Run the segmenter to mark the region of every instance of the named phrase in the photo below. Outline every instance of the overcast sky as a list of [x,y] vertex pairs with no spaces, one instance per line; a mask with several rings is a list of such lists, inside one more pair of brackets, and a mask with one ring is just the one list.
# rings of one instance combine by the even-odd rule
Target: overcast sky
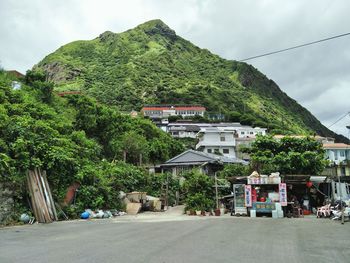
[[[106,0],[63,1],[55,0],[0,0],[0,64],[6,69],[17,69],[23,73],[47,55],[66,43],[80,39],[92,39],[105,31],[122,32],[148,20],[159,18],[182,36],[201,48],[205,48],[227,59],[240,59],[344,33],[350,32],[350,1],[343,0],[292,0],[288,1],[268,0],[247,0],[243,1],[223,0],[190,0],[186,1],[174,0],[130,0],[126,1]],[[350,111],[350,36],[283,53],[248,61],[279,85],[281,89],[309,110],[327,127],[343,115]],[[350,115],[330,128],[336,132],[348,136],[346,125],[350,125]]]

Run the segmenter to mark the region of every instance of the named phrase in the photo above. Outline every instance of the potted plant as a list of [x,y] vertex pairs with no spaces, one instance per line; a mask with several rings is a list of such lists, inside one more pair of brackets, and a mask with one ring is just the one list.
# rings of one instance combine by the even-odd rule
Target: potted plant
[[192,210],[196,211],[196,215],[200,215],[204,213],[202,212],[208,211],[212,208],[213,202],[211,199],[207,198],[204,194],[200,193],[197,193],[192,196],[189,196],[186,200],[186,210]]

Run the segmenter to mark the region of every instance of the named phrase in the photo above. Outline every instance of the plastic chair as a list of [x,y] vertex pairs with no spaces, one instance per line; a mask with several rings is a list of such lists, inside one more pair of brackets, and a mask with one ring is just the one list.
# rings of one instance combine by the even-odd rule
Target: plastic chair
[[317,208],[317,213],[316,211],[317,218],[324,216],[325,217],[329,217],[331,214],[330,204],[327,204],[327,205]]

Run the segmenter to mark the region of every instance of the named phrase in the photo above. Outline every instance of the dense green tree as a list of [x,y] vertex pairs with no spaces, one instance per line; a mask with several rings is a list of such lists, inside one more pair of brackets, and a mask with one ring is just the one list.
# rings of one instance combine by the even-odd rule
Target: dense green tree
[[[12,90],[11,85],[12,77],[8,76],[6,72],[0,70],[0,183],[11,187],[17,205],[27,207],[26,174],[28,170],[37,167],[47,171],[48,179],[55,200],[61,202],[65,196],[67,187],[74,182],[79,182],[81,186],[76,199],[76,206],[68,211],[80,212],[85,208],[120,208],[119,191],[130,191],[153,190],[147,172],[132,165],[138,163],[140,153],[142,153],[144,163],[148,161],[148,151],[152,148],[152,162],[158,163],[177,154],[183,149],[182,145],[160,130],[148,120],[141,118],[134,119],[112,108],[98,103],[89,97],[73,95],[63,98],[54,95],[49,99],[45,99],[44,92],[40,87],[51,87],[51,84],[47,84],[44,76],[36,71],[29,71],[25,82],[20,90]],[[123,151],[127,152],[127,160],[128,164],[117,160],[123,160]]]
[[28,70],[25,77],[25,83],[30,86],[37,90],[41,93],[41,98],[45,103],[49,103],[52,101],[53,95],[54,84],[51,82],[46,81],[46,75],[44,71],[40,69],[35,69],[37,70]]
[[214,200],[214,180],[210,177],[205,174],[201,173],[198,170],[194,169],[182,174],[185,180],[182,186],[183,196],[184,194],[186,205],[186,210],[209,210],[213,208],[215,203]]
[[149,148],[149,157],[150,161],[154,164],[156,164],[157,161],[163,162],[169,159],[169,153],[168,151],[166,142],[162,142],[161,140],[156,139],[151,142]]
[[312,138],[307,137],[303,138],[290,137],[286,136],[279,140],[274,138],[271,136],[258,136],[256,140],[252,144],[251,148],[245,150],[251,157],[253,167],[259,171],[266,173],[278,171],[284,174],[320,174],[324,169],[327,162],[324,159],[324,151],[321,143]]
[[251,168],[247,165],[237,164],[231,164],[224,166],[223,170],[219,172],[219,176],[223,178],[227,178],[238,176],[245,176],[249,175],[250,169]]

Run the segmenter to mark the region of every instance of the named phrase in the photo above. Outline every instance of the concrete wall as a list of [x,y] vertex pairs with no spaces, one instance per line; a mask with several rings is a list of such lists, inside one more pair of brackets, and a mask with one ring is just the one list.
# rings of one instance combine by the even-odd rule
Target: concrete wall
[[14,201],[12,197],[12,192],[9,188],[5,187],[1,182],[0,185],[0,224],[1,224],[5,223],[7,218],[13,213],[14,209]]

